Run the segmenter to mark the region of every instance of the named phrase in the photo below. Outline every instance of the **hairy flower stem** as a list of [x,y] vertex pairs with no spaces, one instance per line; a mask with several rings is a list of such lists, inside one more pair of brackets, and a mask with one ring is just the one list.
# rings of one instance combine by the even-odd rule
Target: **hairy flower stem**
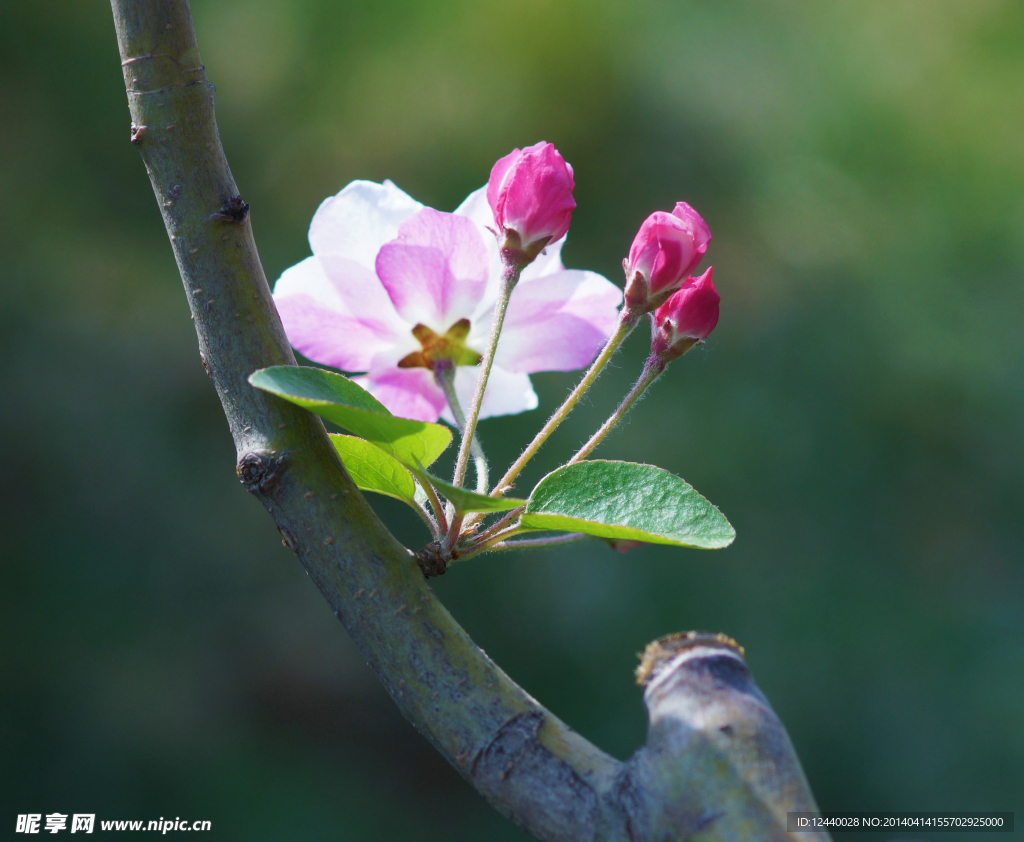
[[[501,518],[479,533],[470,537],[466,549],[460,557],[465,557],[466,551],[475,552],[477,547],[487,543],[498,533],[507,527],[525,511],[525,506],[521,506],[504,514]],[[471,525],[480,521],[487,514],[481,513],[473,513],[466,519],[466,523]]]
[[[434,370],[435,378],[442,389],[461,433],[465,435],[466,423],[465,415],[459,402],[454,385],[455,367],[449,362],[436,364]],[[489,473],[488,462],[478,438],[474,433],[471,440],[470,450],[474,461],[477,481],[477,493],[486,494],[489,483]]]
[[[475,436],[475,431],[501,331],[511,294],[519,279],[523,266],[515,263],[506,263],[504,270],[498,297],[495,307],[488,344],[482,361],[476,389],[464,430],[456,463],[452,484],[458,487],[462,487],[465,477],[470,450]],[[453,513],[444,549],[451,550],[459,538],[464,516],[460,513]],[[485,486],[481,493],[487,493]]]
[[[475,541],[467,547],[461,550],[459,554],[459,561],[472,557],[482,552],[487,552],[492,547],[499,543],[529,530],[522,529],[518,521],[500,530],[489,530],[489,537]],[[523,510],[518,509],[515,513],[517,517]]]
[[622,419],[646,390],[658,379],[665,369],[667,364],[659,355],[651,354],[645,363],[642,374],[630,391],[616,410],[584,445],[572,457],[567,464],[573,464],[586,458],[601,442],[607,435]]
[[621,313],[617,328],[575,389],[555,412],[491,492],[491,496],[499,496],[512,485],[513,481],[538,451],[554,431],[564,420],[594,382],[614,354],[636,326],[640,318],[640,313],[625,307]]
[[427,527],[433,537],[436,538],[443,533],[433,515],[425,509],[420,501],[424,498],[413,501],[413,508]]
[[437,529],[435,537],[440,540],[446,533],[448,529],[448,523],[446,516],[445,508],[442,504],[433,486],[428,482],[423,481],[419,483],[425,494],[436,519],[437,523]]
[[476,389],[465,426],[453,476],[453,485],[461,488],[464,481],[469,456],[486,388],[507,309],[510,296],[519,279],[523,266],[513,264],[505,266],[491,327],[490,335],[481,366]]
[[536,549],[559,546],[585,541],[593,537],[582,533],[570,533],[562,535],[513,541],[505,540],[508,536],[504,535],[494,542],[489,542],[461,555],[459,559],[466,559],[485,552],[496,552],[521,549]]

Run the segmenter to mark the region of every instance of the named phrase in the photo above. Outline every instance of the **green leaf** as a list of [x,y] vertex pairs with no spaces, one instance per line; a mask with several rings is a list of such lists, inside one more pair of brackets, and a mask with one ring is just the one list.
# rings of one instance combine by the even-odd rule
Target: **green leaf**
[[602,538],[629,539],[653,543],[709,549],[726,547],[735,539],[735,531],[720,511],[680,478],[658,467],[626,462],[595,460],[563,466],[543,478],[532,493],[521,526],[533,530],[561,530],[584,533]]
[[346,469],[358,488],[390,496],[412,504],[415,497],[415,484],[412,476],[404,465],[372,443],[356,437],[338,434],[331,434],[330,438]]
[[458,488],[430,474],[421,468],[407,465],[410,471],[422,482],[429,482],[439,494],[452,503],[457,512],[483,512],[512,510],[526,504],[527,500],[505,497],[494,498],[462,488]]
[[402,462],[429,465],[445,450],[452,438],[451,430],[438,424],[395,417],[364,389],[344,376],[313,367],[275,366],[254,372],[248,379],[252,385],[309,410],[379,447]]

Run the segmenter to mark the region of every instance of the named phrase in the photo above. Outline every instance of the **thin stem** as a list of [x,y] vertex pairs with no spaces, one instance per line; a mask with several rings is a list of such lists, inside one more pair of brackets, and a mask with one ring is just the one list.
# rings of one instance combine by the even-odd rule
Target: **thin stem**
[[474,544],[480,542],[485,541],[503,528],[525,511],[525,506],[521,506],[508,512],[500,519],[483,531],[473,537]]
[[448,522],[445,515],[445,508],[441,503],[435,490],[429,482],[423,481],[418,481],[426,496],[437,520],[437,533],[435,537],[439,538],[447,532],[448,526]]
[[475,547],[460,555],[460,562],[471,558],[479,554],[516,549],[534,549],[575,543],[593,537],[579,533],[572,533],[565,535],[515,541],[506,540],[516,535],[521,534],[526,530],[514,528],[502,533],[484,544]]
[[492,491],[490,496],[499,496],[512,485],[513,481],[567,416],[594,382],[622,343],[634,329],[639,320],[639,315],[623,308],[616,329],[575,389],[549,419],[533,440],[509,469]]
[[414,501],[412,507],[427,526],[433,537],[436,538],[441,534],[437,523],[433,516],[418,503]]
[[483,400],[505,316],[510,296],[519,279],[521,268],[517,265],[506,265],[502,279],[493,317],[489,339],[482,362],[475,392],[461,441],[453,478],[453,485],[461,488],[465,477],[469,455]]
[[546,538],[524,539],[513,541],[503,541],[489,547],[487,551],[491,552],[522,549],[532,549],[564,545],[581,542],[593,537],[582,533],[568,533],[568,534]]
[[595,433],[586,444],[582,446],[567,464],[573,464],[586,458],[622,419],[634,404],[646,390],[659,377],[666,367],[666,363],[659,357],[652,354],[645,363],[642,374],[630,391],[616,410]]
[[478,554],[489,551],[490,548],[495,545],[528,530],[522,530],[517,522],[511,526],[500,531],[493,533],[487,540],[476,542],[468,548],[460,552],[458,561],[463,561],[473,557]]
[[[434,369],[435,379],[442,388],[458,427],[461,433],[465,434],[466,422],[465,415],[457,396],[454,385],[455,367],[450,363],[444,364],[439,362]],[[473,457],[477,480],[477,493],[486,494],[489,483],[489,472],[488,463],[478,437],[474,434],[471,440],[470,450]]]

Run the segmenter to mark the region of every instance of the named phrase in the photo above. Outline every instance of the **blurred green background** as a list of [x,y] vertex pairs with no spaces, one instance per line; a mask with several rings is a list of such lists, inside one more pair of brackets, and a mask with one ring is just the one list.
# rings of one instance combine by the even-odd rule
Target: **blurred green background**
[[[701,211],[716,235],[708,255],[723,299],[721,323],[706,346],[677,363],[598,455],[655,462],[682,475],[722,508],[739,532],[733,548],[713,553],[647,547],[622,557],[602,546],[475,560],[436,582],[442,599],[488,652],[540,700],[601,747],[625,759],[643,739],[646,719],[630,671],[649,638],[692,627],[727,632],[745,645],[757,680],[788,727],[823,810],[1024,810],[1024,5],[996,0],[863,0],[688,3],[677,0],[525,0],[515,4],[449,0],[195,0],[194,11],[204,62],[217,89],[219,126],[271,280],[310,253],[305,233],[317,203],[355,178],[391,179],[424,203],[450,211],[512,147],[550,139],[575,167],[577,204],[565,262],[621,280],[620,262],[642,218],[683,198]],[[216,839],[519,840],[525,836],[491,810],[400,717],[261,509],[237,484],[228,429],[200,362],[182,288],[139,155],[129,143],[129,120],[111,17],[105,3],[5,1],[0,7],[0,415],[2,566],[0,596],[0,827],[8,834],[18,812],[95,812],[102,818],[210,818]],[[534,480],[592,431],[637,374],[647,343],[639,334],[526,477]],[[536,375],[541,410],[483,424],[493,463],[507,464],[574,380],[567,374]],[[382,516],[410,544],[425,540],[416,521],[376,497]]]

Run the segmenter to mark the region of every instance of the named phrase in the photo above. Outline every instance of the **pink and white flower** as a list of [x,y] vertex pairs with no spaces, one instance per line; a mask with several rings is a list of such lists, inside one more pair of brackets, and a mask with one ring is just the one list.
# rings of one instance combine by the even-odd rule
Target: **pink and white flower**
[[[396,415],[425,421],[453,420],[442,391],[434,376],[432,363],[442,358],[456,364],[455,389],[465,408],[472,398],[499,288],[502,266],[485,188],[473,192],[452,215],[426,208],[391,183],[353,182],[320,205],[311,224],[309,238],[314,255],[285,271],[275,286],[274,297],[291,344],[310,360],[346,371],[365,373],[355,379]],[[560,256],[564,236],[524,270],[512,294],[480,417],[519,413],[538,406],[528,374],[539,371],[580,369],[589,363],[615,328],[622,291],[597,273],[564,269]]]

